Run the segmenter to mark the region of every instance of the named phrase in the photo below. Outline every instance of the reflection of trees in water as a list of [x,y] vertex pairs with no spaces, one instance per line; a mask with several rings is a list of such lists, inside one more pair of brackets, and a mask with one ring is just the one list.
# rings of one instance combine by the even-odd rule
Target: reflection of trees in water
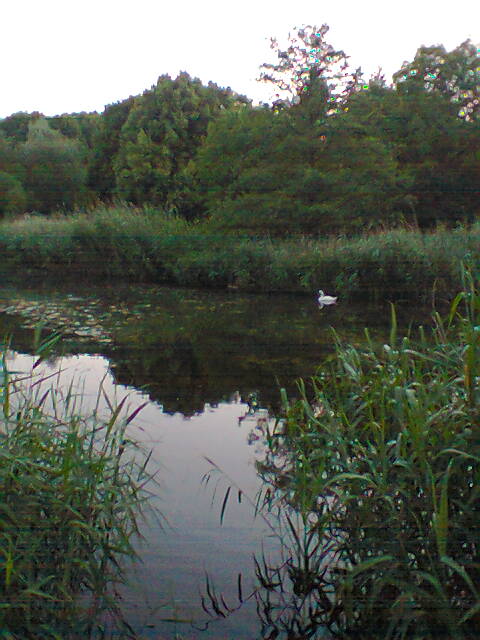
[[301,376],[309,377],[332,346],[330,324],[360,331],[366,317],[365,308],[361,312],[361,326],[357,328],[355,313],[351,307],[319,316],[315,298],[284,295],[259,295],[131,285],[113,283],[81,289],[81,285],[65,284],[63,291],[56,282],[51,290],[47,287],[28,290],[23,287],[4,289],[3,299],[12,322],[14,337],[20,349],[31,348],[31,341],[16,336],[23,323],[47,322],[45,331],[60,330],[66,337],[62,344],[65,355],[83,353],[102,355],[109,359],[117,382],[142,388],[169,413],[179,412],[189,415],[203,411],[205,402],[214,405],[227,398],[238,388],[244,397],[253,389],[259,389],[265,405],[278,406],[278,388],[283,385],[293,392],[295,379]]
[[[297,372],[306,371],[310,374],[315,366],[308,357],[303,363],[293,361],[299,356],[294,343],[287,349],[273,340],[269,345],[258,344],[254,338],[231,341],[220,336],[218,340],[209,339],[205,336],[189,335],[184,331],[167,340],[160,338],[144,348],[135,349],[124,343],[117,342],[110,355],[111,369],[118,383],[144,388],[152,399],[161,403],[166,412],[174,413],[178,411],[188,415],[203,411],[205,403],[213,405],[230,397],[235,389],[240,389],[243,396],[247,396],[251,389],[259,389],[263,404],[270,406],[278,406],[278,385],[274,369]],[[299,345],[299,350],[304,350],[304,345]]]
[[110,368],[117,383],[143,388],[148,394],[152,400],[160,402],[167,413],[181,412],[185,415],[192,415],[203,410],[206,402],[213,404],[218,401],[218,397],[209,392],[208,375],[203,362],[199,360],[191,343],[184,339],[178,338],[170,343],[160,343],[153,349],[136,351],[120,346],[115,348],[110,357]]
[[301,375],[311,374],[323,349],[322,332],[315,329],[316,318],[306,311],[309,306],[308,299],[283,296],[261,296],[185,290],[119,286],[72,293],[69,287],[63,293],[59,291],[13,288],[4,292],[4,305],[10,315],[3,316],[14,334],[16,345],[22,351],[31,349],[31,338],[22,334],[22,325],[32,326],[41,321],[46,323],[45,334],[50,330],[60,330],[65,337],[62,343],[63,354],[92,353],[108,357],[116,382],[142,388],[169,413],[180,412],[189,415],[203,411],[206,402],[213,405],[229,397],[238,388],[244,396],[253,389],[260,389],[265,403],[274,404],[278,398],[278,384],[285,384]]

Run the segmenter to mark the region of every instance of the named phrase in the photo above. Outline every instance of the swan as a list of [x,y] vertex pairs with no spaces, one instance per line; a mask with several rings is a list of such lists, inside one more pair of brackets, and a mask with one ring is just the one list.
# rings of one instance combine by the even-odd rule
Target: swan
[[319,293],[318,302],[320,308],[323,308],[324,306],[331,305],[335,304],[337,300],[337,297],[326,295],[324,293],[321,289],[317,292]]

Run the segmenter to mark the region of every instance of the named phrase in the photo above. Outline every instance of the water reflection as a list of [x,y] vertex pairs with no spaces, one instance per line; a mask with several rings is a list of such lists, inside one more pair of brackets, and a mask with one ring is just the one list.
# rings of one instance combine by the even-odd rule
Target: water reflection
[[341,609],[337,606],[334,575],[336,570],[335,549],[326,536],[319,515],[311,513],[306,517],[300,513],[298,505],[290,504],[288,492],[288,478],[283,470],[281,448],[274,453],[270,447],[278,432],[275,422],[263,408],[257,408],[249,401],[247,411],[240,421],[250,424],[247,441],[255,451],[255,464],[258,476],[262,481],[255,502],[257,512],[267,525],[271,539],[276,543],[268,550],[264,548],[255,552],[253,562],[255,578],[254,588],[245,599],[239,594],[236,606],[226,602],[215,590],[207,587],[207,610],[213,619],[220,620],[236,613],[250,598],[255,601],[258,625],[255,637],[259,640],[304,640],[336,637]]
[[40,321],[46,324],[45,330],[60,330],[64,336],[62,344],[66,354],[85,353],[103,355],[109,359],[111,370],[117,382],[146,390],[151,399],[162,403],[166,412],[193,415],[201,411],[206,402],[212,405],[226,400],[235,388],[245,397],[252,391],[258,391],[265,406],[277,405],[279,385],[293,391],[295,378],[310,376],[326,354],[332,350],[332,326],[343,338],[354,341],[361,338],[363,327],[368,324],[374,332],[382,333],[389,316],[388,305],[368,307],[339,306],[320,311],[315,298],[287,295],[258,295],[116,284],[88,288],[80,286],[31,288],[5,287],[0,290],[0,329],[3,334],[12,331],[16,350],[27,351],[31,348],[31,331]]
[[[390,317],[388,307],[341,307],[319,311],[315,297],[253,295],[119,284],[99,287],[4,287],[0,292],[0,331],[12,334],[16,354],[11,366],[29,369],[33,328],[40,321],[46,324],[45,332],[58,329],[65,337],[62,363],[54,360],[44,365],[51,374],[60,365],[66,369],[63,385],[75,377],[84,403],[95,402],[101,379],[108,396],[129,393],[130,411],[151,400],[135,420],[135,438],[154,451],[150,463],[161,485],[151,502],[164,515],[169,526],[162,531],[154,517],[148,520],[144,529],[145,539],[137,544],[143,563],[130,568],[132,586],[121,593],[126,616],[140,637],[196,639],[311,638],[334,621],[334,612],[328,608],[329,584],[321,566],[312,566],[309,556],[323,563],[322,553],[310,553],[319,538],[286,519],[282,525],[283,545],[247,500],[227,502],[220,525],[222,503],[228,486],[238,487],[253,500],[262,484],[255,463],[265,459],[267,410],[278,405],[280,385],[294,392],[294,379],[311,375],[332,346],[331,325],[345,340],[361,341],[361,328],[367,324],[381,336]],[[217,485],[202,486],[201,478],[212,469],[207,457],[221,469]],[[207,605],[217,593],[217,608],[226,614],[209,616],[201,604]],[[212,576],[208,595],[205,576]],[[295,531],[304,546],[296,547]],[[290,535],[292,544],[284,546]]]
[[[189,417],[180,413],[166,414],[158,403],[149,402],[129,426],[129,436],[152,452],[148,470],[156,475],[158,486],[152,488],[150,506],[162,515],[163,529],[155,511],[147,512],[147,519],[142,529],[143,539],[135,542],[142,562],[129,567],[130,586],[119,590],[118,595],[123,615],[138,635],[143,638],[174,638],[176,633],[184,640],[193,640],[199,636],[210,639],[227,638],[252,639],[257,631],[254,601],[246,602],[234,616],[213,622],[202,607],[201,595],[204,591],[206,576],[213,576],[215,587],[227,602],[237,602],[237,577],[243,575],[245,592],[255,590],[251,556],[263,545],[269,549],[268,531],[264,521],[256,518],[251,504],[246,501],[230,505],[221,526],[218,505],[212,502],[212,489],[220,496],[230,482],[241,487],[245,495],[255,496],[260,483],[255,469],[256,453],[247,443],[249,426],[248,420],[238,421],[248,410],[248,405],[233,394],[233,402],[221,402],[216,408],[206,404],[202,413]],[[129,415],[144,403],[148,396],[133,388],[119,385],[109,371],[109,362],[101,356],[79,355],[44,363],[35,370],[39,379],[48,378],[38,389],[39,396],[51,384],[61,389],[69,389],[79,397],[78,409],[87,414],[96,406],[100,413],[107,408],[105,400],[98,405],[100,384],[111,402],[115,397],[118,402],[127,394],[126,410]],[[30,371],[34,361],[32,356],[10,352],[8,360],[9,368],[22,374]],[[206,489],[201,481],[212,465],[206,458],[213,460],[227,473]]]

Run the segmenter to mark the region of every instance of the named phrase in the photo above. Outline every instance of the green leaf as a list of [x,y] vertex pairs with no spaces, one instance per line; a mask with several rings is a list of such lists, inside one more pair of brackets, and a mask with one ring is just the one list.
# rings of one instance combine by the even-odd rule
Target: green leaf
[[348,575],[353,576],[357,575],[366,571],[368,571],[377,566],[383,563],[390,562],[394,562],[394,556],[388,555],[384,555],[379,557],[370,559],[366,561],[362,562],[354,567],[351,571],[349,571]]
[[446,556],[442,556],[439,560],[454,570],[457,574],[461,576],[469,587],[472,593],[478,600],[479,596],[479,593],[475,587],[475,585],[463,566],[459,564],[454,560],[450,557]]
[[[433,523],[435,530],[438,552],[441,557],[446,555],[447,540],[448,532],[448,483],[450,471],[453,461],[450,461],[446,471],[441,481],[441,490],[438,508],[433,514]],[[434,493],[436,491],[435,487],[431,487]]]

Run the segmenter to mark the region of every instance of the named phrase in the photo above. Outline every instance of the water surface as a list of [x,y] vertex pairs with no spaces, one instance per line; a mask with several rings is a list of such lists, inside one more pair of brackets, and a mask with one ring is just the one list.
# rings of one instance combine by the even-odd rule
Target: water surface
[[[260,406],[273,412],[278,408],[280,385],[295,395],[295,379],[312,375],[333,348],[333,328],[344,341],[362,342],[363,327],[368,325],[377,340],[386,334],[390,311],[387,304],[342,305],[341,295],[337,306],[320,310],[313,296],[260,295],[120,284],[96,286],[74,285],[12,285],[0,288],[0,331],[12,335],[11,368],[27,371],[31,365],[34,327],[42,321],[44,336],[55,330],[62,332],[62,353],[57,352],[43,368],[47,374],[63,368],[60,385],[75,379],[86,409],[94,403],[101,383],[109,397],[128,395],[131,410],[148,401],[132,428],[136,438],[153,451],[151,465],[160,484],[151,503],[164,515],[163,529],[151,514],[143,527],[144,541],[137,543],[142,562],[130,568],[131,588],[122,591],[126,617],[141,637],[164,638],[261,638],[269,637],[256,616],[254,600],[246,601],[234,614],[213,622],[202,607],[202,596],[208,609],[207,578],[231,610],[239,605],[238,579],[240,574],[243,600],[256,587],[252,557],[263,552],[275,559],[279,546],[264,520],[254,517],[254,509],[247,496],[254,500],[260,481],[255,470],[255,460],[262,458],[264,445],[257,415],[247,415],[247,400],[253,393]],[[214,474],[206,486],[201,480],[212,468],[211,459],[223,472]],[[221,525],[221,507],[228,485],[233,488]],[[243,492],[242,503],[237,502],[238,488]]]

